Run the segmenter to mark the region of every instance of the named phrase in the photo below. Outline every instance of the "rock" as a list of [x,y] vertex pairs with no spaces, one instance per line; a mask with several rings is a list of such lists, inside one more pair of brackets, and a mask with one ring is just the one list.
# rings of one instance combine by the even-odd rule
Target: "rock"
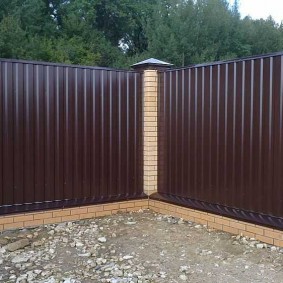
[[202,250],[200,253],[201,256],[211,255],[212,253],[212,251],[206,250]]
[[0,238],[0,246],[3,246],[8,244],[8,240],[4,238]]
[[89,251],[88,253],[80,254],[78,254],[78,256],[83,257],[90,257],[91,255],[91,254]]
[[127,255],[123,257],[124,260],[128,260],[133,258],[133,256]]
[[42,246],[45,242],[45,240],[47,239],[43,238],[41,240],[33,242],[32,245],[32,247],[37,247]]
[[185,281],[189,278],[185,275],[183,274],[182,274],[178,277],[182,280]]
[[258,244],[255,246],[259,249],[263,249],[264,247],[264,245],[262,244]]
[[277,251],[277,247],[273,246],[271,247],[271,251]]
[[135,225],[137,223],[133,221],[129,221],[124,224],[129,225]]
[[104,237],[100,237],[99,239],[98,237],[98,241],[102,243],[104,243],[108,240]]
[[187,266],[180,266],[179,270],[180,272],[184,272],[188,270],[190,268]]
[[14,257],[11,261],[13,263],[23,263],[28,261],[29,259],[30,258],[24,255],[18,255]]
[[68,243],[68,238],[65,237],[62,239],[63,243]]
[[8,244],[4,247],[5,249],[11,252],[13,252],[17,250],[21,249],[29,245],[30,243],[28,239],[22,239],[20,240],[19,240],[15,242]]

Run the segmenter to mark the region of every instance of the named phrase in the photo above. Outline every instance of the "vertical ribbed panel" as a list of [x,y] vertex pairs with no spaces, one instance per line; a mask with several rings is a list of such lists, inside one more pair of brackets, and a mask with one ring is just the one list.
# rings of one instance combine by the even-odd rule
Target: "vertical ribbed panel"
[[283,154],[282,149],[283,129],[283,55],[271,55],[236,61],[226,62],[197,66],[183,69],[169,70],[159,73],[159,175],[158,192],[162,194],[204,202],[214,205],[220,205],[241,210],[283,217]]
[[133,198],[143,196],[142,163],[142,106],[141,77],[140,73],[116,70],[5,60],[0,60],[0,208],[2,213],[31,209],[44,208]]

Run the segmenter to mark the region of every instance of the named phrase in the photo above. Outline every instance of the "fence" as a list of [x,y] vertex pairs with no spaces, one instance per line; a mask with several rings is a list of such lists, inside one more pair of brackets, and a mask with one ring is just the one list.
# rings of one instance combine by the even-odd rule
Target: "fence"
[[158,187],[159,197],[180,204],[260,223],[266,224],[282,228],[283,224],[283,153],[282,149],[283,133],[283,54],[274,54],[269,56],[264,56],[235,61],[223,62],[207,65],[199,65],[187,68],[159,72],[159,124]]
[[143,197],[142,157],[142,117],[141,74],[137,72],[85,67],[61,65],[22,61],[0,60],[0,214],[21,211],[127,199]]

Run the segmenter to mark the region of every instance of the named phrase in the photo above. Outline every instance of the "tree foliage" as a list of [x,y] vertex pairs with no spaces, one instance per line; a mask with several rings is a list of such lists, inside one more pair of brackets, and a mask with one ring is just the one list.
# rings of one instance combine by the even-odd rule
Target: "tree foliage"
[[230,6],[226,0],[0,0],[0,57],[60,62],[76,64],[121,67],[127,67],[132,63],[147,57],[154,57],[169,61],[178,66],[278,51],[283,50],[283,24],[279,25],[270,17],[265,20],[254,20],[248,17],[242,19],[238,9],[239,3],[235,0],[234,5]]

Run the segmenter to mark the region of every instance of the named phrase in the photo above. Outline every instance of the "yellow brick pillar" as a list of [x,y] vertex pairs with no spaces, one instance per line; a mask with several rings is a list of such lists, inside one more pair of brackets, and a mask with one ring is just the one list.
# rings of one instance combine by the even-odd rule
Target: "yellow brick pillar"
[[134,65],[132,67],[137,70],[143,72],[143,170],[144,192],[148,196],[156,192],[157,192],[158,180],[158,71],[161,71],[172,66],[171,64],[158,60],[152,58],[141,62]]

